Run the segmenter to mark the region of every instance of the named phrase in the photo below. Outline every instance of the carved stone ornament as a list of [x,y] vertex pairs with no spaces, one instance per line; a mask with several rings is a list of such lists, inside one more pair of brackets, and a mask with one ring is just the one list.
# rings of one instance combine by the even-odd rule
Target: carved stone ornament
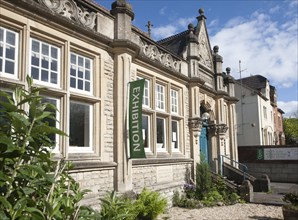
[[219,134],[225,134],[228,129],[228,126],[225,124],[212,124],[208,126],[208,131],[211,136],[213,136]]
[[196,118],[194,119],[189,119],[189,126],[191,130],[196,130],[200,131],[203,125],[203,120],[200,118]]
[[142,46],[141,53],[143,54],[149,58],[160,63],[165,66],[177,71],[180,72],[180,67],[181,63],[182,62],[177,59],[174,59],[170,54],[163,52],[156,47],[155,45],[151,45],[146,42],[143,40],[141,40],[141,48]]
[[225,124],[218,124],[217,127],[218,133],[221,134],[225,134],[228,129],[228,126]]
[[211,54],[208,48],[207,38],[205,33],[202,29],[201,32],[199,36],[199,54],[200,60],[199,62],[205,66],[211,69],[212,69],[212,59]]
[[90,12],[86,9],[82,7],[77,6],[77,4],[72,0],[38,0],[39,3],[45,6],[50,9],[50,10],[63,16],[71,20],[73,20],[84,26],[85,26],[91,29],[94,29],[96,21],[96,13],[94,12]]

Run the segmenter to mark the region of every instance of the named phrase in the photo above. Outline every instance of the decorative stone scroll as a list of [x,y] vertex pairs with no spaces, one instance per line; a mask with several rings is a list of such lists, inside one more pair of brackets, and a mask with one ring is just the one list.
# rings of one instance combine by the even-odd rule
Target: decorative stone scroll
[[225,124],[212,124],[208,126],[208,130],[210,135],[213,136],[219,134],[223,134],[221,135],[225,134],[228,129],[228,126]]
[[94,29],[96,22],[96,14],[97,13],[88,11],[86,8],[80,7],[72,0],[37,0],[39,3],[45,6],[50,9],[50,10],[63,16],[78,23],[91,29]]
[[199,54],[200,60],[199,62],[209,68],[212,69],[212,59],[209,47],[208,46],[208,41],[205,33],[202,29],[199,36]]
[[174,59],[170,54],[163,52],[154,45],[151,45],[146,42],[143,40],[141,40],[141,48],[142,46],[141,53],[143,54],[154,61],[156,61],[167,67],[168,67],[176,71],[180,72],[181,61],[177,60],[179,59]]
[[196,130],[200,131],[203,125],[203,120],[200,118],[192,118],[190,119],[189,120],[189,128],[192,130]]

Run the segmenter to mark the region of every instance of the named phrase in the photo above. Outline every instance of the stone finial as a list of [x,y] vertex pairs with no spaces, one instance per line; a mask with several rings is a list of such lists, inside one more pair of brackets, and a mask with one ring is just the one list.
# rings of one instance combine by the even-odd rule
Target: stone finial
[[134,19],[134,15],[132,7],[126,0],[116,0],[116,1],[112,3],[111,8],[112,6],[111,13],[113,15],[114,15],[118,13],[125,13],[129,15],[132,19],[132,20]]
[[200,8],[198,12],[199,12],[200,15],[197,17],[198,21],[205,20],[207,19],[204,14],[204,9],[202,8]]
[[188,30],[190,31],[194,31],[194,26],[191,22],[188,26]]
[[213,47],[214,54],[215,52],[217,54],[219,50],[219,47],[217,45]]
[[199,9],[199,14],[202,15],[204,15],[204,9],[202,8]]
[[230,75],[231,69],[232,68],[228,67],[226,69],[227,74]]

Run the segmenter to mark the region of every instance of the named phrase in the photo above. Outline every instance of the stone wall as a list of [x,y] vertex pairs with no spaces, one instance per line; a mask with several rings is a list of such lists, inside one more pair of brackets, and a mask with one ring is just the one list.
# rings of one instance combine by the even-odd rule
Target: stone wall
[[[263,146],[246,146],[238,147],[239,162],[245,164],[248,168],[248,173],[252,175],[257,178],[261,178],[262,174],[267,174],[271,182],[281,182],[298,183],[298,160],[296,159],[298,155],[292,155],[291,159],[282,159],[284,160],[272,158],[273,159],[267,159],[258,154],[259,151],[266,148],[273,149],[288,149],[290,148],[297,149],[297,146],[290,146],[282,145],[284,146],[270,145],[266,146],[262,145]],[[281,156],[279,153],[277,156]],[[289,152],[286,151],[287,155]]]
[[189,174],[190,164],[169,164],[167,165],[160,166],[155,165],[137,166],[133,166],[133,189],[139,193],[145,187],[151,190],[157,191],[161,193],[161,195],[168,199],[169,205],[171,205],[173,194],[175,190],[181,192],[187,176]]
[[249,174],[250,174],[257,178],[261,178],[262,174],[267,174],[270,180],[270,181],[274,182],[293,183],[298,183],[298,163],[294,163],[290,164],[291,163],[244,163],[247,165]]
[[71,174],[74,179],[79,182],[81,189],[86,189],[91,190],[85,196],[83,201],[84,205],[89,205],[95,208],[99,208],[100,204],[99,198],[102,198],[109,190],[109,192],[113,190],[114,190],[114,169],[106,169],[102,170],[90,170],[82,171],[74,173]]

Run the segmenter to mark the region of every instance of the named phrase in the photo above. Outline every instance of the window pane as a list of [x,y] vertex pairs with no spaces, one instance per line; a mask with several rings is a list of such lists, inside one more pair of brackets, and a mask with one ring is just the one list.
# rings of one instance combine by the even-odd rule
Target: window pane
[[31,77],[34,79],[39,80],[39,69],[34,67],[32,67],[31,70]]
[[157,118],[157,146],[159,148],[165,148],[165,126],[164,128],[165,124],[165,119]]
[[83,90],[83,81],[82,80],[78,80],[78,89]]
[[90,106],[85,104],[82,104],[74,102],[70,102],[70,131],[69,144],[70,146],[85,147],[89,147],[90,143],[89,141],[90,133],[89,129],[90,125]]
[[6,50],[6,57],[9,59],[15,60],[15,48],[11,47],[7,47]]
[[2,29],[0,29],[0,42],[3,42],[4,34],[4,30]]
[[85,68],[90,69],[90,60],[89,59],[85,59]]
[[48,82],[49,78],[48,73],[48,71],[42,70],[41,75],[41,80],[45,82]]
[[79,66],[83,66],[83,58],[79,56],[78,59],[78,64]]
[[44,44],[42,44],[42,54],[45,55],[49,55],[49,46]]
[[76,56],[73,54],[71,54],[71,62],[72,64],[76,64]]
[[71,78],[70,81],[70,85],[72,88],[76,88],[76,79],[75,78]]
[[85,82],[85,89],[86,91],[90,91],[90,83],[89,82]]
[[57,59],[58,55],[58,51],[57,48],[55,48],[51,47],[51,57]]
[[86,71],[85,74],[85,79],[90,80],[90,71]]
[[2,65],[3,60],[1,58],[0,60],[0,72],[2,72],[2,71],[3,66],[2,68],[3,63]]
[[3,45],[2,47],[0,42],[0,57],[3,57]]
[[15,33],[14,33],[7,31],[6,39],[7,43],[11,45],[15,45]]
[[49,64],[48,59],[42,59],[42,68],[49,69]]
[[72,68],[70,69],[70,73],[72,76],[76,76],[76,70]]
[[51,72],[51,83],[57,84],[57,74],[53,72]]
[[10,61],[6,61],[5,64],[5,72],[10,74],[14,74],[14,63]]
[[39,58],[35,56],[32,56],[31,59],[31,64],[35,66],[39,66]]
[[51,63],[51,70],[56,71],[57,71],[57,61],[56,60],[52,60]]
[[144,148],[149,148],[149,116],[145,115],[143,115],[142,118],[142,131],[144,146]]
[[34,40],[32,42],[32,51],[37,52],[39,52],[40,48],[39,50],[39,44],[40,46],[39,42],[38,42]]
[[178,122],[179,121],[172,121],[171,126],[172,124],[172,148],[177,149],[178,149],[178,145],[179,141],[178,142],[179,137]]

